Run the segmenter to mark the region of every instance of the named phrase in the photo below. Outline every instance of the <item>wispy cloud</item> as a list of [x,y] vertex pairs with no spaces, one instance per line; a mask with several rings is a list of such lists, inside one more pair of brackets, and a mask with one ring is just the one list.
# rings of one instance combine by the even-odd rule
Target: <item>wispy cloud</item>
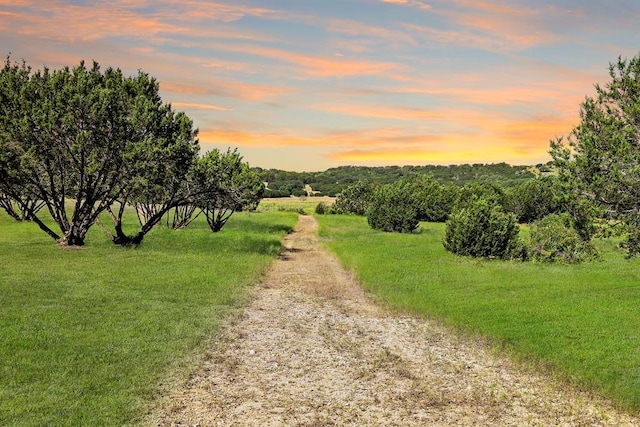
[[223,51],[236,52],[274,60],[292,65],[304,74],[298,74],[291,77],[312,77],[319,78],[377,75],[390,77],[399,72],[404,68],[401,64],[385,61],[378,61],[351,59],[346,57],[311,55],[276,48],[245,44],[216,44],[216,49]]
[[429,10],[433,7],[431,5],[418,0],[379,0],[383,3],[395,4],[399,5],[415,7],[419,9],[425,10]]
[[232,109],[209,104],[205,104],[189,102],[173,102],[172,105],[175,109],[183,109],[187,108],[190,109],[203,110],[226,111],[232,111]]

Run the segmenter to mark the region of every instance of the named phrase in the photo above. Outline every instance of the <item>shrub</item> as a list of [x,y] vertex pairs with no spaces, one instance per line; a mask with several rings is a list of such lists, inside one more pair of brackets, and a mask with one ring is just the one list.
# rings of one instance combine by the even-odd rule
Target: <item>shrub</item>
[[574,225],[574,221],[569,214],[551,214],[532,224],[531,228],[528,254],[531,260],[542,262],[553,262],[576,263],[597,258],[597,251],[591,242],[583,240]]
[[501,207],[486,199],[472,198],[465,206],[451,214],[446,224],[445,238],[443,244],[448,251],[456,254],[476,257],[509,259],[510,258],[524,258],[526,252],[519,238],[519,228],[514,214],[504,213]]
[[627,251],[627,258],[631,258],[640,254],[640,228],[637,226],[629,226],[627,235],[625,239],[621,242],[620,246]]
[[365,215],[369,202],[373,192],[373,187],[369,184],[359,181],[349,186],[339,194],[337,196],[333,206],[333,212],[340,214],[346,214]]
[[459,190],[455,187],[450,185],[446,186],[439,183],[430,176],[426,175],[413,178],[410,182],[418,204],[419,218],[420,221],[438,222],[445,222],[451,212],[455,200],[456,200]]
[[453,210],[456,211],[465,208],[478,199],[482,199],[492,206],[497,205],[504,206],[505,198],[505,193],[503,189],[499,184],[485,180],[477,180],[466,184],[466,185],[456,192],[456,198],[453,204]]
[[413,231],[419,226],[418,213],[418,207],[411,185],[403,181],[392,184],[388,184],[377,187],[373,193],[366,213],[368,222],[372,228],[388,232],[403,232],[408,233]]
[[326,203],[322,202],[321,202],[317,204],[315,208],[315,213],[318,214],[322,215],[326,213],[330,213],[330,208]]
[[556,177],[543,177],[530,180],[510,188],[505,192],[505,210],[514,213],[520,223],[532,223],[552,213],[559,213],[562,209],[560,195],[563,190]]

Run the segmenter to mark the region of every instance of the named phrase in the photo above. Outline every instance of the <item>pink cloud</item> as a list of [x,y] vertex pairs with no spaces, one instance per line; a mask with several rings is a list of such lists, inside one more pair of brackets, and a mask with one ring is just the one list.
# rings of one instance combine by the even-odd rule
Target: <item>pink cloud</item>
[[402,69],[402,65],[390,62],[363,60],[355,60],[344,57],[328,56],[317,56],[292,52],[285,50],[254,45],[242,44],[215,44],[217,49],[225,51],[239,52],[265,58],[273,59],[290,64],[298,67],[304,71],[308,77],[339,77],[373,75],[383,75],[390,76]]
[[405,6],[409,6],[416,7],[419,9],[425,10],[429,10],[433,7],[432,6],[428,4],[418,0],[379,0],[384,3],[395,4]]

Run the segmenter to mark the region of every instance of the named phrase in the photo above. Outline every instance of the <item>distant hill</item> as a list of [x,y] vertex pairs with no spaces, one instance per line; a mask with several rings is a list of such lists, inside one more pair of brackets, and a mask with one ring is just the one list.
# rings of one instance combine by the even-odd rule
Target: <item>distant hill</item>
[[450,183],[462,186],[471,181],[483,179],[498,183],[503,186],[511,186],[533,178],[541,173],[547,173],[551,168],[550,163],[531,166],[513,166],[506,163],[494,164],[468,164],[443,166],[439,165],[370,167],[362,166],[343,166],[329,169],[322,172],[292,172],[273,169],[251,168],[259,174],[268,187],[266,197],[306,196],[310,188],[317,195],[335,196],[351,184],[360,180],[380,184],[389,183],[415,175],[430,175],[436,180],[442,183]]

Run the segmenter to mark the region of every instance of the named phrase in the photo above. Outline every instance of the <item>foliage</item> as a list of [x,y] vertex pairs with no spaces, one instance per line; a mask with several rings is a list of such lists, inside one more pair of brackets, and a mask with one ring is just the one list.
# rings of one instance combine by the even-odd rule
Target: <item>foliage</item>
[[[154,99],[154,103],[148,104],[140,114],[139,121],[149,136],[137,146],[134,158],[136,171],[128,177],[129,183],[123,190],[118,200],[119,208],[115,214],[111,207],[107,208],[114,222],[115,235],[108,233],[114,242],[121,245],[138,245],[152,228],[159,223],[164,215],[172,209],[178,209],[188,203],[193,194],[193,188],[188,185],[186,177],[198,158],[199,145],[196,138],[197,130],[193,130],[193,123],[183,112],[174,113],[169,104],[162,104],[158,94],[159,86],[153,79],[144,89],[149,99]],[[123,233],[123,216],[126,205],[132,205],[137,213],[140,229],[132,236]]]
[[[264,182],[268,182],[268,190],[264,197],[288,197],[303,192],[304,185],[308,184],[315,190],[329,196],[336,196],[350,186],[359,181],[371,184],[391,184],[399,180],[426,175],[433,177],[433,180],[442,184],[461,186],[479,179],[483,179],[505,186],[509,186],[526,181],[534,177],[527,166],[511,166],[505,163],[496,164],[481,164],[406,166],[369,167],[361,166],[343,166],[320,172],[292,172],[270,169],[254,168]],[[545,165],[539,165],[541,169]]]
[[206,153],[198,162],[192,173],[192,187],[197,195],[192,202],[203,212],[212,231],[219,232],[229,219],[236,211],[247,210],[255,210],[264,192],[264,186],[258,175],[249,168],[248,164],[242,162],[242,156],[235,150],[223,153],[216,149]]
[[338,195],[333,206],[333,211],[338,214],[346,214],[365,215],[371,199],[373,196],[374,190],[373,186],[362,181],[357,181],[357,182],[349,186]]
[[629,60],[620,58],[609,66],[610,81],[603,86],[595,85],[596,97],[586,97],[580,108],[580,122],[572,131],[565,142],[562,138],[551,142],[551,154],[562,179],[570,185],[578,197],[586,200],[588,204],[601,208],[605,218],[620,220],[633,227],[640,224],[640,54]]
[[363,218],[325,215],[318,217],[322,239],[329,248],[375,298],[401,311],[436,319],[465,332],[488,338],[498,352],[505,352],[532,367],[611,399],[616,406],[628,408],[637,413],[640,409],[640,371],[631,367],[637,366],[640,337],[640,268],[640,259],[627,260],[617,247],[617,239],[595,241],[601,255],[601,261],[578,264],[521,263],[457,257],[448,252],[441,246],[446,227],[442,224],[423,224],[420,234],[381,234],[371,230]]
[[316,206],[314,210],[315,213],[320,215],[324,215],[326,213],[332,213],[332,208],[324,202],[319,202]]
[[[72,69],[67,67],[52,71],[47,68],[34,72],[25,63],[13,65],[8,57],[0,74],[0,191],[27,212],[27,216],[51,237],[68,245],[83,245],[86,234],[101,213],[124,197],[123,207],[132,195],[145,195],[135,189],[153,180],[174,178],[166,167],[181,167],[180,160],[188,167],[188,158],[199,148],[191,122],[184,114],[174,114],[169,106],[161,103],[157,81],[141,71],[134,77],[125,77],[120,69],[107,68],[103,73],[96,62],[88,69],[83,62]],[[59,229],[59,234],[22,200],[41,201]],[[166,162],[167,156],[174,157],[177,149],[179,153],[177,163]],[[73,200],[73,208],[69,211],[66,204],[67,199]],[[165,177],[159,176],[159,168],[170,174]],[[166,182],[155,183],[162,187]]]
[[629,229],[624,240],[619,245],[627,251],[627,257],[630,258],[640,254],[640,227],[636,226],[632,226],[634,227],[629,227]]
[[515,214],[519,223],[531,223],[553,213],[559,213],[562,209],[562,189],[556,178],[552,176],[544,176],[539,178],[530,180],[507,189],[505,193],[505,210]]
[[453,205],[458,196],[459,189],[452,185],[443,185],[434,180],[432,176],[426,175],[413,177],[410,181],[414,195],[418,204],[418,218],[420,221],[439,222],[445,222],[453,209]]
[[497,183],[485,180],[478,180],[476,181],[472,181],[467,184],[458,191],[452,210],[459,210],[468,206],[476,200],[481,199],[493,206],[504,206],[505,200],[505,190]]
[[594,245],[589,241],[584,241],[575,229],[573,225],[573,221],[570,214],[551,214],[535,222],[531,225],[528,249],[528,255],[531,260],[542,262],[554,262],[577,263],[598,258],[597,251]]
[[419,222],[418,216],[419,212],[418,205],[411,184],[405,181],[399,181],[394,184],[387,184],[376,187],[372,195],[366,214],[369,225],[374,229],[381,230],[387,232],[398,232],[409,233],[417,229]]
[[515,216],[509,213],[504,213],[502,208],[493,202],[478,198],[474,198],[464,205],[466,206],[451,214],[446,224],[446,231],[443,244],[446,249],[455,254],[475,257],[508,259],[509,258],[522,258],[524,254],[523,247],[518,235],[519,229]]

